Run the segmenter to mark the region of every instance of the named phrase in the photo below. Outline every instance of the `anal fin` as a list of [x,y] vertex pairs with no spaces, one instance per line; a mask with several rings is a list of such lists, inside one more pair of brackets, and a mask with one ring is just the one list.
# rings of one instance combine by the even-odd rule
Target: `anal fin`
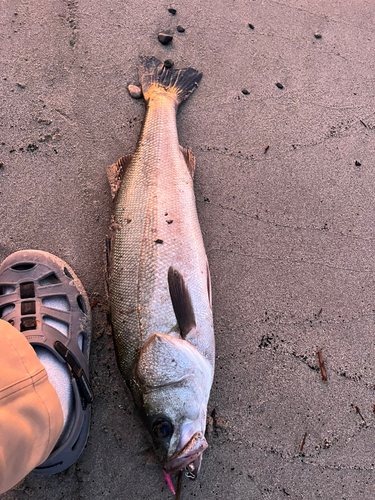
[[121,183],[124,174],[134,155],[129,154],[122,157],[115,163],[107,168],[107,176],[111,189],[112,200],[114,199]]
[[180,145],[180,150],[183,155],[184,158],[188,169],[191,175],[192,179],[194,179],[194,175],[195,169],[196,160],[192,152],[189,148],[184,148]]
[[191,297],[183,277],[179,272],[172,267],[170,267],[168,271],[168,280],[169,290],[175,315],[181,331],[181,335],[184,339],[192,329],[196,328],[196,322]]

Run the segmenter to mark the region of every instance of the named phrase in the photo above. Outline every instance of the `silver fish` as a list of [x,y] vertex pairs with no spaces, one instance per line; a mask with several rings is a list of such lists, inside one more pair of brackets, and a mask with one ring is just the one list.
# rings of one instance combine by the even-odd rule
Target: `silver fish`
[[190,477],[196,477],[200,467],[202,451],[208,446],[204,436],[206,424],[207,403],[213,379],[215,353],[209,268],[197,216],[193,186],[195,159],[190,150],[179,145],[176,121],[177,108],[198,85],[202,75],[191,68],[179,70],[168,69],[157,58],[145,57],[141,59],[139,76],[147,106],[146,116],[135,154],[123,157],[108,169],[108,175],[115,198],[115,213],[111,226],[109,269],[110,310],[118,365],[151,434],[155,449],[164,463],[164,470],[168,473],[186,469]]

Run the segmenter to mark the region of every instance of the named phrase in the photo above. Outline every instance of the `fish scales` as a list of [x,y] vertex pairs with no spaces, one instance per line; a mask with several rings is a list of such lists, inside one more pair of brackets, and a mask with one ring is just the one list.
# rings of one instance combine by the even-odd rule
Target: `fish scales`
[[[171,264],[184,275],[191,295],[198,325],[207,321],[207,281],[207,261],[196,210],[192,179],[179,145],[177,132],[175,102],[169,98],[162,95],[155,98],[149,105],[140,142],[133,159],[126,171],[119,190],[114,221],[121,227],[117,231],[114,250],[114,266],[112,280],[113,309],[111,314],[117,341],[125,351],[122,369],[128,379],[137,353],[152,334],[156,332],[169,333],[178,331],[178,327],[170,298],[167,279],[168,268]],[[203,352],[209,352],[202,337],[201,342]],[[159,240],[164,243],[154,243]]]

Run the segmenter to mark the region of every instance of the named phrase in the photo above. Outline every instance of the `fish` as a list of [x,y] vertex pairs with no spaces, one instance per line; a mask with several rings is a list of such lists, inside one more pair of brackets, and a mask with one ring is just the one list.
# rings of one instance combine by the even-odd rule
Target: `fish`
[[186,100],[199,84],[202,74],[191,68],[177,70],[166,66],[154,57],[141,57],[139,69],[139,78],[146,106],[145,118],[135,153],[121,158],[107,169],[115,206],[108,243],[107,273],[109,290],[110,312],[117,363],[151,436],[156,454],[162,462],[165,473],[172,474],[183,470],[192,479],[196,478],[201,466],[202,453],[208,446],[205,436],[207,405],[214,375],[215,351],[210,272],[197,214],[193,184],[195,158],[190,150],[179,145],[176,117],[179,105]]

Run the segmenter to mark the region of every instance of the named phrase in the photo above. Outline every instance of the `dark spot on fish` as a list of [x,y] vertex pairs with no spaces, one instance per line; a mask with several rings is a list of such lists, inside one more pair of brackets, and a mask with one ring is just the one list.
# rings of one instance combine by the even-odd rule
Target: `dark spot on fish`
[[168,213],[166,211],[165,216],[168,216]]
[[177,31],[181,33],[185,32],[185,28],[184,28],[180,25],[177,26]]
[[323,36],[319,33],[315,33],[314,36],[316,39],[321,39],[322,37]]
[[168,69],[172,68],[174,64],[174,62],[172,60],[168,59],[164,61],[164,67]]
[[132,220],[133,219],[127,219],[127,223],[129,224]]
[[356,160],[355,162],[355,166],[360,167],[361,165],[361,163],[360,162]]
[[159,239],[158,239],[154,241],[156,242],[154,243],[159,244],[163,244],[163,240]]
[[166,222],[169,224],[173,223],[173,220],[167,220]]
[[277,88],[282,89],[285,87],[279,82],[276,83]]
[[38,148],[38,146],[34,144],[29,144],[27,147],[27,151],[30,152],[35,152]]
[[173,40],[173,36],[165,33],[159,33],[158,36],[158,38],[161,44],[166,45],[170,43]]
[[175,15],[177,11],[175,10],[177,9],[172,8],[168,8],[168,12],[173,15]]
[[254,25],[253,25],[249,23],[248,26],[251,30],[254,30],[255,29]]
[[243,93],[241,94],[248,95],[251,93],[246,89],[243,89],[241,92]]

